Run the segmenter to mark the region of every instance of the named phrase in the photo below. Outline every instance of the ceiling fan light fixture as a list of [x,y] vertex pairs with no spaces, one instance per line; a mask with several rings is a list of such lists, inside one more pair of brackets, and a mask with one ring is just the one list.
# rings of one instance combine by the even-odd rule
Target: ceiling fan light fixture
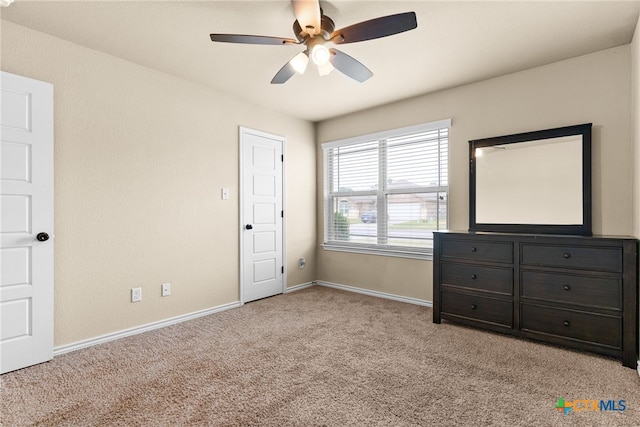
[[325,46],[321,44],[316,44],[312,49],[311,54],[311,58],[318,67],[323,66],[329,62],[331,54]]
[[309,58],[306,52],[301,52],[289,61],[290,65],[294,68],[294,70],[300,74],[303,74],[305,71],[309,61]]

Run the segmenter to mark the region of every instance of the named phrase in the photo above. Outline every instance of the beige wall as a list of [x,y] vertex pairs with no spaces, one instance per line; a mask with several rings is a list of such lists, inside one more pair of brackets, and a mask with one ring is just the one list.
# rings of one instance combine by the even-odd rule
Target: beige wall
[[633,130],[634,150],[634,179],[633,177],[634,189],[633,219],[634,221],[633,234],[636,238],[640,238],[640,18],[639,18],[635,31],[631,46],[631,74],[632,96],[632,106],[631,113]]
[[[593,229],[595,234],[617,234],[628,235],[632,233],[632,194],[631,185],[633,172],[631,123],[629,107],[631,103],[630,72],[630,49],[628,45],[481,82],[431,94],[325,121],[318,125],[318,235],[322,237],[322,160],[320,144],[329,141],[447,118],[453,119],[450,135],[450,229],[467,230],[468,224],[468,140],[589,122],[593,122]],[[378,256],[368,256],[318,250],[318,279],[427,300],[432,300],[431,261],[410,260]]]
[[[201,86],[4,21],[2,27],[2,70],[54,84],[55,120],[55,345],[58,346],[217,306],[239,301],[239,205],[238,126],[244,126],[286,137],[287,265],[289,286],[315,280],[316,235],[315,204],[315,131],[312,124],[234,100]],[[130,304],[130,288],[143,287],[143,302]],[[160,298],[160,284],[172,282],[172,296]],[[231,200],[224,201],[219,197],[222,186],[231,188]],[[297,259],[304,255],[309,261],[305,270],[297,269]]]
[[[628,186],[640,165],[638,29],[633,44],[325,121],[317,126],[232,99],[201,86],[3,21],[2,26],[2,70],[53,83],[55,88],[55,289],[55,346],[59,346],[238,300],[238,126],[245,126],[287,137],[287,266],[289,287],[316,279],[426,300],[432,300],[432,262],[318,250],[322,234],[322,188],[321,157],[321,142],[452,117],[450,140],[450,222],[452,230],[468,228],[467,140],[587,122],[594,123],[593,160],[593,227],[596,234],[634,234],[640,237],[640,185]],[[129,288],[143,286],[143,303],[130,304]],[[172,297],[160,298],[160,282],[172,282]],[[230,187],[232,200],[220,201],[220,187]],[[307,257],[307,269],[298,271],[297,258]],[[629,107],[635,105],[633,128]]]

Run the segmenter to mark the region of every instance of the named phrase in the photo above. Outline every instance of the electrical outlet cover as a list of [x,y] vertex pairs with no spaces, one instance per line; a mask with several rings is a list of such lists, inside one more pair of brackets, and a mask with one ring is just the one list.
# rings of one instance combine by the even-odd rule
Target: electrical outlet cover
[[161,289],[162,296],[165,297],[170,295],[170,283],[163,283]]

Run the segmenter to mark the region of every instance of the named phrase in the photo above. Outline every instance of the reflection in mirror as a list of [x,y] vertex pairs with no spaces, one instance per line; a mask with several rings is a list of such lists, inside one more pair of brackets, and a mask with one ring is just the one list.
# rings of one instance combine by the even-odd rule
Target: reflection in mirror
[[492,231],[591,235],[591,124],[579,125],[470,141],[470,231]]
[[499,145],[476,149],[476,222],[483,223],[551,224],[582,224],[582,135],[575,135],[566,137]]

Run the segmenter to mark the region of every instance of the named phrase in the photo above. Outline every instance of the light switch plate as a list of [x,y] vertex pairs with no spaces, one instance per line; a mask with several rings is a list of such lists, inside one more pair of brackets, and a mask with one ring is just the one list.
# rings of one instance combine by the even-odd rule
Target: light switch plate
[[229,188],[222,188],[221,192],[221,196],[223,200],[228,200],[230,197],[230,192]]

